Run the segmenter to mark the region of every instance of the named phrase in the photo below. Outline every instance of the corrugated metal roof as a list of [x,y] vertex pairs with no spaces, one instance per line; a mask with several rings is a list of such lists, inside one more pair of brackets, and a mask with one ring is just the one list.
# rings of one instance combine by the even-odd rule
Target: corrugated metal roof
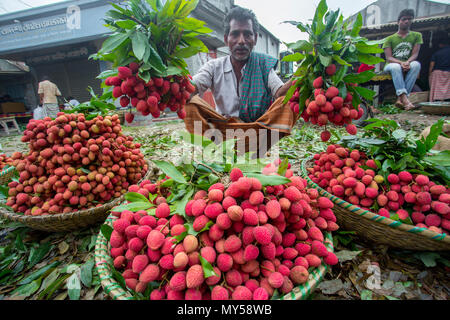
[[[439,21],[439,22],[447,20],[450,20],[450,15],[446,14],[448,15],[442,15],[426,17],[414,19],[413,24],[412,22],[412,27],[420,25],[427,24]],[[365,26],[360,30],[363,31],[369,32],[373,30],[388,29],[393,27],[395,28],[399,27],[397,22],[393,22],[385,24],[369,26]]]

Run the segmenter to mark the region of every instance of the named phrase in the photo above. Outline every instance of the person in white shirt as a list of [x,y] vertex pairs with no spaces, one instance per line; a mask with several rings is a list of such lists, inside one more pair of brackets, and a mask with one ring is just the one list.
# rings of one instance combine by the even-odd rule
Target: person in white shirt
[[[193,83],[196,88],[192,98],[185,107],[186,113],[184,120],[188,131],[194,133],[194,123],[199,121],[203,124],[201,135],[210,127],[225,129],[226,124],[245,123],[256,123],[262,128],[279,130],[282,135],[290,134],[290,130],[298,119],[298,114],[294,114],[288,105],[282,104],[282,98],[293,83],[289,80],[285,85],[275,72],[278,60],[271,56],[253,51],[257,41],[259,32],[259,25],[255,16],[251,10],[236,6],[228,14],[225,20],[225,31],[224,40],[230,51],[230,55],[207,62],[193,77]],[[209,88],[212,92],[216,106],[215,110],[204,100],[200,98]]]
[[40,104],[42,104],[46,116],[53,118],[56,118],[58,111],[59,113],[59,108],[57,96],[61,96],[61,92],[55,84],[49,80],[48,76],[43,76],[41,81],[38,85],[38,92],[40,99]]

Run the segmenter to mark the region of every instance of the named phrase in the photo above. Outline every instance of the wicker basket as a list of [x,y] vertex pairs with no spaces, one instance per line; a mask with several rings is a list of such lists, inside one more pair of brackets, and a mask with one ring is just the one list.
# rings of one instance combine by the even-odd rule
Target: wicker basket
[[16,167],[11,166],[7,168],[0,171],[0,185],[6,185],[14,174],[15,168]]
[[[60,232],[71,231],[79,229],[102,222],[108,217],[110,209],[116,206],[120,203],[124,201],[124,195],[101,206],[75,212],[40,216],[28,216],[16,213],[3,207],[0,207],[0,216],[9,220],[22,223],[33,229],[49,232]],[[149,167],[146,174],[140,181],[147,179],[151,175],[150,165],[148,159],[147,164]]]
[[333,209],[337,219],[337,222],[342,229],[354,231],[360,236],[375,242],[397,248],[422,251],[445,251],[450,250],[450,237],[445,234],[440,234],[427,229],[409,225],[379,215],[369,211],[364,210],[329,193],[320,187],[309,178],[307,168],[312,166],[312,158],[303,160],[301,168],[301,174],[312,188],[317,189],[321,196],[329,198],[335,205]]
[[[103,289],[114,300],[134,300],[133,295],[127,290],[123,289],[112,275],[112,268],[115,268],[112,264],[113,259],[110,255],[110,248],[108,240],[107,240],[100,231],[97,237],[95,249],[95,265],[100,278]],[[306,300],[322,280],[328,269],[326,264],[322,263],[320,266],[311,271],[307,282],[301,285],[296,286],[291,292],[281,297],[280,300]],[[329,251],[333,252],[332,238],[331,233],[325,233],[325,245]],[[119,219],[111,214],[104,223],[112,227],[114,220]]]

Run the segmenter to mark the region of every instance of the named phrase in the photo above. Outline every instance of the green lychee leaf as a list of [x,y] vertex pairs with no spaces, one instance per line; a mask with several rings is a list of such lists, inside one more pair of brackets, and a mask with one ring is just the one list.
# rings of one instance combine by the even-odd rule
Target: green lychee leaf
[[214,223],[213,221],[209,221],[205,226],[204,228],[203,228],[199,231],[195,231],[193,227],[193,221],[185,224],[183,225],[187,228],[186,229],[187,234],[191,235],[196,236],[201,233],[210,229],[210,228]]
[[372,300],[372,291],[368,290],[363,290],[361,293],[361,300]]
[[135,192],[130,192],[126,193],[125,196],[124,196],[126,200],[132,203],[135,202],[149,202],[149,200],[143,195],[139,193]]
[[84,286],[85,286],[88,288],[91,286],[92,282],[92,273],[95,262],[94,259],[89,259],[88,261],[81,266],[80,273],[80,279]]
[[19,296],[24,298],[28,297],[33,294],[38,290],[40,286],[42,281],[42,277],[32,282],[25,285],[19,287],[10,293],[11,296]]
[[88,174],[91,172],[91,171],[86,168],[82,167],[80,168],[83,173]]
[[188,232],[186,231],[184,232],[179,235],[172,237],[178,242],[176,242],[177,244],[183,241],[184,239],[188,234]]
[[152,203],[158,196],[158,194],[149,194],[149,199]]
[[268,186],[281,185],[286,184],[291,182],[291,180],[285,177],[277,175],[266,175],[254,173],[246,173],[246,176],[256,178],[260,181],[263,186]]
[[28,268],[31,268],[43,259],[46,255],[54,246],[47,242],[45,243],[40,245],[36,247],[32,247],[30,251],[30,255],[29,255],[28,259],[29,265],[28,263]]
[[214,223],[213,221],[209,221],[205,226],[206,227],[202,228],[199,232],[196,233],[199,234],[210,229],[211,226],[215,224]]
[[398,215],[398,214],[395,213],[390,215],[390,219],[396,221],[400,221],[400,219]]
[[182,183],[187,183],[187,182],[183,174],[171,163],[164,161],[152,160],[156,165],[159,169],[160,169],[169,177],[177,182]]
[[286,157],[280,164],[278,170],[278,172],[277,172],[280,176],[284,176],[286,172],[286,171],[288,168],[289,163],[289,159]]
[[279,289],[275,289],[273,294],[271,298],[271,300],[277,300],[281,298],[282,296],[278,290]]
[[174,205],[170,205],[169,208],[170,212],[170,216],[176,215],[175,214],[176,206]]
[[262,169],[270,162],[263,162],[263,160],[261,159],[256,159],[256,161],[252,161],[251,163],[237,163],[232,166],[232,168],[238,168],[244,173],[248,173],[252,172],[257,173],[261,173]]
[[201,263],[203,270],[205,279],[210,277],[213,276],[217,276],[219,275],[215,273],[213,268],[211,264],[204,258],[200,255],[199,254],[199,259]]
[[128,289],[126,285],[125,280],[121,273],[116,270],[115,268],[111,263],[109,266],[110,271],[111,270],[113,278],[115,279],[122,288],[123,289],[126,291],[128,291]]
[[174,180],[173,179],[169,179],[165,181],[161,184],[161,187],[165,188],[166,187],[170,187],[174,184]]
[[419,252],[413,255],[421,261],[427,267],[435,267],[437,264],[436,260],[441,257],[440,256],[438,253],[432,252]]
[[193,187],[189,187],[186,193],[182,199],[175,202],[174,205],[175,207],[174,214],[177,214],[185,218],[186,218],[185,208],[187,203],[188,203],[194,193],[194,189]]
[[61,263],[58,261],[56,261],[34,272],[19,282],[18,285],[24,285],[29,283],[37,279],[43,275],[47,273],[47,271],[59,265]]
[[130,211],[135,212],[142,210],[146,210],[153,206],[149,201],[145,202],[142,201],[138,202],[133,202],[123,205],[113,208],[114,212],[122,212],[126,210]]
[[80,280],[77,273],[75,271],[69,278],[67,282],[68,293],[70,300],[79,300],[81,292],[81,285]]

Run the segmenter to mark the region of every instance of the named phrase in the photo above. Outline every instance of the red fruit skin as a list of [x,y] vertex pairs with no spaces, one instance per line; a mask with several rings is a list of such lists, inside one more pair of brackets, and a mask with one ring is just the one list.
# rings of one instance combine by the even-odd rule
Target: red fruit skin
[[336,65],[334,64],[329,65],[328,68],[327,66],[325,70],[327,75],[331,76],[335,74],[336,72]]
[[349,134],[354,135],[356,135],[357,131],[357,129],[355,125],[351,124],[350,124],[346,126],[346,130]]
[[130,68],[121,66],[123,67],[118,67],[118,77],[121,79],[125,79],[131,76],[132,76],[132,70]]
[[124,96],[123,95],[120,99],[120,105],[123,107],[127,107],[129,105],[130,101],[130,99],[128,97]]
[[330,252],[329,252],[327,256],[323,259],[326,264],[331,265],[335,265],[339,262],[337,257],[334,253]]
[[122,96],[123,94],[120,86],[116,86],[115,88],[114,86],[113,92],[112,94],[114,98],[118,98]]
[[125,115],[125,119],[127,123],[132,123],[134,119],[134,114],[130,113],[126,113]]
[[321,134],[321,139],[323,142],[327,142],[331,137],[331,133],[328,131],[323,131]]
[[326,92],[326,96],[328,100],[332,100],[334,97],[338,96],[339,92],[339,90],[335,87],[331,87],[329,88],[328,88]]
[[313,87],[317,89],[318,89],[322,88],[323,84],[323,79],[320,75],[320,77],[316,78],[313,83]]
[[238,168],[235,168],[231,170],[230,174],[230,178],[232,182],[236,182],[239,178],[243,177],[243,175],[242,171]]

